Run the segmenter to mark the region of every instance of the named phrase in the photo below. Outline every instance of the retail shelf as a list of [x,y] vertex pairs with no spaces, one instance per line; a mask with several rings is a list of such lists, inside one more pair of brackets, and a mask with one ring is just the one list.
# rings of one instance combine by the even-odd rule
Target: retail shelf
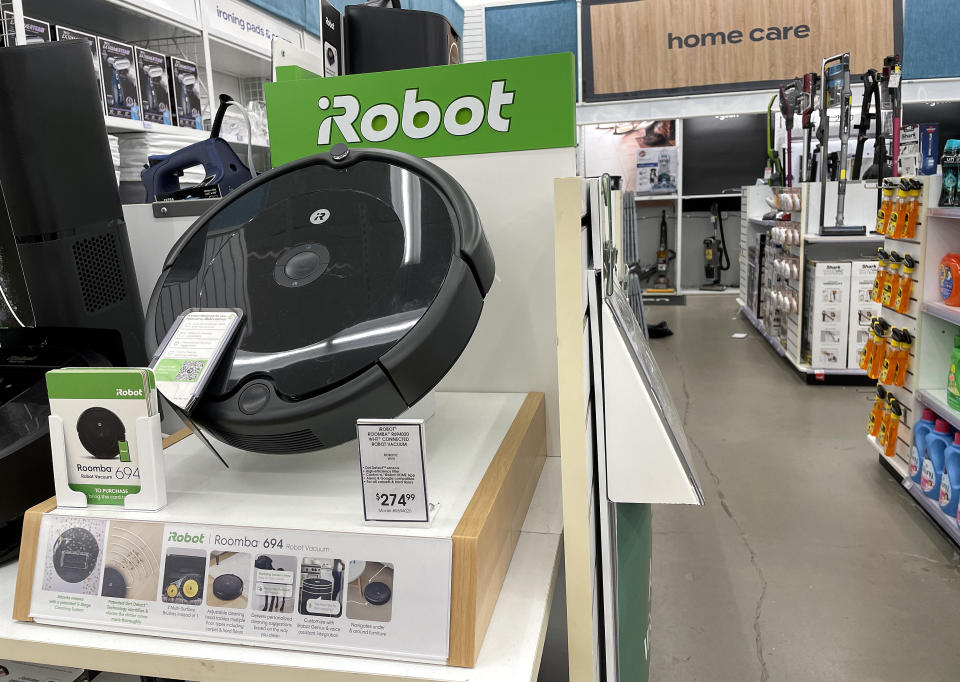
[[919,399],[922,404],[936,412],[939,417],[947,421],[955,428],[960,430],[960,413],[952,408],[947,401],[947,389],[921,389],[917,393]]
[[909,471],[907,463],[898,456],[889,458],[880,452],[880,447],[874,438],[868,435],[868,442],[871,442],[874,448],[878,450],[880,464],[885,468],[900,482],[904,480],[909,480]]
[[960,325],[960,308],[947,305],[937,301],[924,301],[922,304],[922,311],[933,316],[955,325]]
[[108,134],[112,134],[154,132],[172,135],[181,136],[187,140],[197,141],[209,137],[209,131],[198,130],[189,128],[154,123],[109,116],[104,116]]
[[955,545],[960,546],[960,530],[955,519],[948,516],[941,511],[938,502],[926,496],[918,485],[908,477],[904,477],[901,483],[906,490],[926,513],[951,540]]
[[683,199],[700,199],[723,198],[742,198],[742,192],[738,192],[734,193],[729,193],[704,194],[696,195],[683,195]]
[[175,7],[184,3],[170,3],[154,0],[23,0],[24,13],[29,16],[129,42],[138,42],[190,37],[199,38],[201,34],[195,11],[185,15]]
[[867,434],[866,438],[871,447],[878,452],[881,456],[885,456],[884,451],[881,445],[877,441],[875,437]]
[[271,57],[239,45],[228,42],[214,35],[210,35],[210,58],[212,67],[215,72],[224,73],[241,78],[271,78]]
[[875,243],[882,244],[885,238],[881,235],[868,233],[861,236],[837,236],[833,237],[814,234],[808,234],[804,235],[804,240],[809,243],[825,243],[838,244],[861,243]]
[[763,228],[769,228],[777,226],[777,221],[773,220],[767,220],[751,218],[750,217],[749,222],[752,226]]
[[932,217],[952,219],[960,220],[960,208],[952,207],[954,208],[932,207],[927,209],[927,216]]
[[686,295],[732,295],[738,292],[737,286],[733,285],[726,285],[726,289],[721,291],[703,290],[699,288],[681,288],[679,293]]
[[653,194],[651,195],[635,195],[635,201],[639,203],[641,202],[662,201],[670,200],[671,201],[679,199],[677,194]]

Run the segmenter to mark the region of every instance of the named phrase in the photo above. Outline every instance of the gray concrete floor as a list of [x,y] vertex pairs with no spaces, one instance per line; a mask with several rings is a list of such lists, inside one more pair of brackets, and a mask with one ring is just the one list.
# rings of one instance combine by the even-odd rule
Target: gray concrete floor
[[[685,307],[648,307],[648,322],[666,319],[676,335],[651,343],[686,425],[706,503],[704,508],[658,506],[654,513],[654,548],[651,679],[657,682],[770,680],[943,681],[960,679],[960,556],[884,469],[865,441],[864,430],[872,392],[867,388],[807,386],[738,312],[733,296],[689,296]],[[748,332],[744,340],[730,338],[734,332]]]

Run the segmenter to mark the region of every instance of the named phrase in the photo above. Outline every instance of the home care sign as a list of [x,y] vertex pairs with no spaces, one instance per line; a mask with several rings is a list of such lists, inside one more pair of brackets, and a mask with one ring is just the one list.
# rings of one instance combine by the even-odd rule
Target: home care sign
[[422,157],[431,157],[569,147],[575,146],[575,88],[573,55],[566,53],[533,57],[324,78],[283,80],[265,85],[272,160],[275,165],[329,150],[337,142],[358,148],[370,147],[396,150]]

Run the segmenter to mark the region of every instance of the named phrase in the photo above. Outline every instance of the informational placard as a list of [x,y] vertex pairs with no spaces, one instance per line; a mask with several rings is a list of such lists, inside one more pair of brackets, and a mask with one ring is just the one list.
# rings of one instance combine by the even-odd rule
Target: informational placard
[[850,51],[852,73],[863,73],[868,68],[881,68],[885,56],[903,52],[896,47],[898,33],[902,33],[902,4],[896,0],[834,0],[822,3],[754,0],[720,3],[692,2],[685,0],[651,0],[620,2],[605,0],[586,0],[582,3],[584,98],[591,101],[686,93],[769,87],[770,81],[780,81],[809,72],[819,72],[822,58]]
[[117,632],[148,633],[193,640],[221,641],[293,649],[366,655],[435,663],[447,661],[449,645],[452,540],[445,538],[166,523],[52,513],[42,519],[29,615],[39,622]]
[[238,309],[222,310],[218,309],[204,310],[189,309],[180,314],[159,346],[151,363],[159,391],[165,398],[188,414],[202,393],[213,372],[242,323],[242,312]]
[[425,469],[425,437],[423,420],[359,420],[357,425],[364,512],[365,521],[392,522],[429,522]]

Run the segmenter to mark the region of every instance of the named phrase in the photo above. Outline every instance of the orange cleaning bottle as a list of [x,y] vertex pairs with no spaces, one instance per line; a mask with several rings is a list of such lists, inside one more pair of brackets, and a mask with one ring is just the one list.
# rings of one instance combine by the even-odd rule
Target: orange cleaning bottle
[[885,179],[882,184],[882,196],[880,208],[878,210],[876,223],[874,232],[878,234],[886,234],[887,227],[893,205],[896,183],[889,179]]
[[876,380],[878,379],[888,348],[888,344],[887,340],[890,328],[885,322],[878,326],[879,338],[875,345],[875,349],[867,373],[869,378]]
[[909,367],[910,359],[910,352],[913,341],[912,334],[906,329],[901,329],[901,344],[900,357],[897,364],[897,371],[893,381],[894,385],[900,387],[904,386],[907,371]]
[[875,338],[877,338],[875,326],[878,318],[872,318],[868,328],[868,336],[863,348],[861,348],[858,357],[858,365],[860,369],[867,370],[871,363],[873,354],[875,350],[876,344]]
[[891,385],[894,377],[896,376],[897,364],[900,358],[901,340],[901,329],[892,329],[886,353],[877,378],[878,382],[885,385]]
[[880,302],[884,283],[888,273],[887,269],[889,262],[890,256],[881,246],[878,250],[878,263],[877,272],[870,295],[872,302]]
[[887,307],[891,307],[899,281],[899,274],[901,266],[903,262],[903,257],[898,253],[891,250],[888,268],[888,273],[884,280],[881,295],[881,304]]
[[913,273],[915,270],[918,262],[911,255],[907,254],[904,257],[895,297],[891,307],[901,313],[905,313],[910,303],[910,295],[912,290],[913,278]]
[[942,259],[938,269],[939,293],[941,300],[946,304],[952,306],[960,306],[960,254],[948,253]]
[[895,455],[898,436],[898,432],[899,424],[903,411],[901,404],[894,398],[890,404],[890,415],[886,427],[886,436],[884,439],[884,455],[890,459]]
[[916,236],[916,230],[920,207],[920,197],[923,186],[922,182],[918,180],[912,180],[909,195],[909,202],[907,222],[904,232],[904,237],[908,239],[914,239]]
[[887,392],[887,398],[885,402],[883,415],[881,415],[880,426],[876,438],[878,443],[883,447],[886,443],[886,438],[888,433],[887,428],[890,420],[892,403],[896,400],[892,393]]
[[869,416],[867,430],[868,435],[876,437],[879,431],[883,415],[885,410],[887,398],[887,390],[882,386],[878,385],[876,388],[876,396]]
[[907,210],[908,206],[909,185],[907,179],[903,177],[897,186],[896,196],[886,232],[887,236],[896,239],[901,239],[906,225]]

